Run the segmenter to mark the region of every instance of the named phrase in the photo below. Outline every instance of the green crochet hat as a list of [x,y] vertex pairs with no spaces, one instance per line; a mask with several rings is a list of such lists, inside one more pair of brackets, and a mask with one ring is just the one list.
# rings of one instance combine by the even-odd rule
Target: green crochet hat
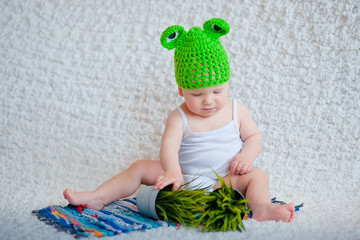
[[196,89],[220,85],[226,83],[230,77],[230,67],[226,52],[220,42],[219,38],[228,33],[230,29],[229,25],[224,19],[214,18],[207,21],[203,24],[203,29],[196,27],[191,28],[187,33],[182,26],[177,25],[169,27],[164,31],[160,39],[162,46],[170,50],[176,48],[174,57],[175,67],[175,74],[177,85],[183,89]]

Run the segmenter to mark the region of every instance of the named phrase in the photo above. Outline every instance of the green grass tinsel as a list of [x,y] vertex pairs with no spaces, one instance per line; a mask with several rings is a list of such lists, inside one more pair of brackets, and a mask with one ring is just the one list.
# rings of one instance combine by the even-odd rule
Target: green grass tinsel
[[221,188],[217,189],[213,192],[209,194],[209,197],[203,206],[203,210],[200,217],[190,224],[194,227],[202,228],[202,231],[206,232],[213,231],[227,231],[231,230],[236,231],[241,231],[245,230],[242,220],[245,214],[250,212],[246,205],[249,201],[242,198],[232,187],[231,179],[229,177],[229,183],[230,187],[226,185],[225,180],[215,172],[218,178],[221,183]]
[[235,230],[240,231],[245,230],[242,220],[245,214],[250,212],[246,204],[250,201],[243,199],[232,187],[231,179],[228,187],[222,177],[221,177],[215,172],[221,184],[221,188],[209,193],[207,192],[208,188],[189,190],[186,185],[179,189],[174,191],[171,190],[171,186],[159,191],[155,205],[157,214],[161,219],[175,223],[179,223],[187,226],[200,228],[203,232],[214,231],[224,231]]
[[199,189],[191,190],[187,189],[187,184],[184,187],[174,191],[171,190],[171,187],[163,188],[165,189],[159,191],[156,201],[155,205],[157,214],[160,218],[173,223],[178,223],[186,225],[195,221],[197,217],[202,210],[204,202],[208,202],[211,197],[206,193],[207,189]]

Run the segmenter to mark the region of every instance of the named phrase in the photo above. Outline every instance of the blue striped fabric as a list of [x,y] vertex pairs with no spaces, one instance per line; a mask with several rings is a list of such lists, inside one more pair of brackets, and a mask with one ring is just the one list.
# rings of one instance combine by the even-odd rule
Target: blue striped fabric
[[96,237],[107,236],[111,236],[128,232],[175,225],[165,221],[157,221],[141,216],[138,212],[136,206],[136,199],[134,198],[116,201],[106,206],[105,206],[103,210],[94,210],[86,208],[80,213],[77,208],[71,205],[65,206],[54,205],[46,207],[42,209],[33,211],[34,214],[38,216],[39,219],[53,226],[62,231],[68,232],[75,235],[75,237],[98,236]]

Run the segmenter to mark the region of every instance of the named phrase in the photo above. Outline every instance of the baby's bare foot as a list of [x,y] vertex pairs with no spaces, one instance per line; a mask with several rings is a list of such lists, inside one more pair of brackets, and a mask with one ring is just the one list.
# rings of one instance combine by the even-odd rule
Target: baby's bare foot
[[293,203],[287,203],[289,204],[279,205],[274,208],[274,216],[275,216],[274,220],[279,221],[290,222],[294,219],[295,215],[295,207]]
[[271,204],[258,208],[254,211],[253,218],[258,221],[265,221],[272,220],[279,221],[290,222],[294,219],[295,215],[295,207],[293,203],[290,203],[281,205],[275,204]]
[[76,206],[83,205],[87,205],[87,207],[96,210],[101,210],[104,206],[103,202],[101,200],[97,195],[95,192],[73,192],[69,189],[66,189],[63,193],[64,196],[70,204]]

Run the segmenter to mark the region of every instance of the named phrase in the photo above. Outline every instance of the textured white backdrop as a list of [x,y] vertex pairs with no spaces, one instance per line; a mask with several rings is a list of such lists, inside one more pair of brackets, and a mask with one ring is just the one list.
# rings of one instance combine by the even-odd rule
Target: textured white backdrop
[[222,1],[139,1],[48,1],[44,0],[24,1],[0,1],[0,239],[74,239],[71,235],[57,231],[39,221],[31,214],[31,210],[54,204],[66,204],[61,192],[67,187],[77,191],[92,190],[105,180],[128,167],[134,160],[144,158],[157,159],[161,136],[167,114],[181,102],[174,79],[173,52],[161,47],[159,37],[167,26],[178,24],[185,27],[202,26],[204,21],[214,17],[226,18],[231,28],[230,33],[221,39],[228,53],[231,67],[231,96],[245,103],[264,135],[264,148],[255,165],[267,171],[271,179],[271,194],[282,200],[306,204],[292,223],[283,223],[247,221],[245,225],[248,231],[244,233],[203,233],[183,228],[165,228],[127,234],[108,239],[226,239],[360,239],[360,233],[360,146],[360,7],[358,1],[268,1],[264,0]]

